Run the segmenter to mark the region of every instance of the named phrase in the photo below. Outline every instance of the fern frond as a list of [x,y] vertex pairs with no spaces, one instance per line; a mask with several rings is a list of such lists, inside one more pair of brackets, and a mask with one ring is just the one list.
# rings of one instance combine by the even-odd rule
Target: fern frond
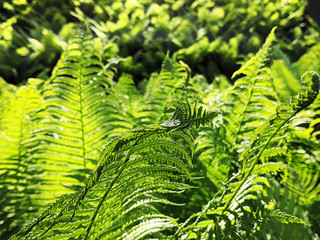
[[[148,220],[142,217],[147,214],[155,216],[160,213],[150,204],[157,203],[173,205],[176,204],[157,196],[158,194],[182,192],[189,186],[178,182],[180,178],[191,177],[186,162],[191,166],[190,150],[186,149],[180,144],[171,140],[177,136],[186,138],[189,146],[191,142],[191,136],[187,129],[192,125],[186,123],[168,127],[164,124],[156,125],[130,131],[122,136],[116,138],[107,145],[95,169],[88,179],[86,185],[83,189],[65,197],[51,206],[38,218],[28,226],[20,231],[13,239],[18,239],[25,236],[32,238],[51,238],[56,234],[63,239],[69,237],[69,228],[77,228],[77,234],[83,234],[86,238],[103,238],[107,239],[134,236],[139,233],[139,237],[148,235],[154,231],[150,229],[152,223],[157,224],[156,232],[162,231],[169,227],[174,227],[172,219],[165,216]],[[183,115],[180,114],[182,105],[178,105],[172,117],[177,121],[187,120],[189,119],[179,119],[178,116],[193,116],[192,109],[188,108],[191,112],[187,112]],[[129,230],[134,221],[137,227]],[[122,225],[121,231],[115,232],[113,231]],[[128,236],[123,233],[128,230]]]
[[146,87],[146,91],[144,95],[144,103],[146,104],[146,108],[144,110],[145,116],[149,116],[150,120],[153,120],[149,122],[144,122],[147,124],[151,124],[155,122],[162,122],[167,118],[162,111],[163,103],[168,100],[175,99],[179,99],[185,101],[187,100],[188,90],[188,84],[190,76],[189,69],[183,64],[179,63],[172,59],[167,55],[163,62],[160,73],[159,75],[152,75],[150,78]]
[[[9,108],[11,101],[14,97],[15,93],[17,90],[17,88],[13,85],[6,83],[6,82],[1,76],[0,79],[0,102],[2,103],[0,106],[0,117],[1,117],[4,111]],[[0,130],[1,128],[1,123],[0,125]]]
[[184,102],[179,100],[169,100],[164,107],[165,111],[166,110],[170,109],[172,107],[176,107],[176,110],[171,118],[165,122],[161,124],[161,126],[170,127],[168,128],[173,127],[173,128],[178,127],[183,128],[190,127],[194,125],[197,127],[201,126],[199,125],[204,125],[209,122],[213,120],[218,114],[218,112],[208,111],[201,106],[199,108],[196,103],[192,108],[188,102]]
[[[60,195],[80,188],[89,173],[94,166],[101,147],[97,144],[106,144],[106,137],[110,128],[107,124],[110,119],[109,110],[113,107],[108,98],[107,94],[110,90],[105,87],[111,88],[110,74],[105,71],[98,54],[93,47],[92,38],[89,34],[79,31],[77,35],[71,40],[52,73],[52,77],[45,83],[42,89],[42,94],[46,108],[50,118],[44,119],[38,127],[37,134],[35,138],[43,143],[34,149],[33,158],[38,162],[38,166],[44,171],[43,178],[47,180],[43,186],[43,190],[47,190],[46,196],[50,202],[49,189],[55,187],[55,192],[51,194],[51,199]],[[63,167],[64,173],[60,174]]]
[[319,172],[319,168],[320,167],[311,165],[311,166],[303,168],[296,168],[295,174],[289,178],[288,182],[287,180],[287,185],[292,192],[296,195],[298,203],[303,206],[307,206],[312,204],[314,201],[318,201],[320,198],[320,186],[319,181],[318,183],[320,177]]
[[312,74],[312,81],[311,85],[307,91],[300,95],[296,96],[290,105],[280,105],[277,109],[277,113],[273,116],[263,125],[259,128],[253,136],[249,146],[245,149],[240,158],[243,162],[243,170],[244,174],[241,182],[233,192],[233,194],[226,204],[225,209],[229,208],[230,205],[237,195],[239,191],[245,183],[251,174],[254,173],[254,169],[267,149],[272,149],[279,146],[285,141],[286,135],[286,130],[291,121],[296,114],[309,106],[315,99],[319,91],[319,79],[317,74]]
[[2,197],[0,202],[1,212],[1,226],[0,237],[5,239],[13,233],[25,223],[29,221],[34,215],[43,210],[45,204],[37,194],[40,190],[39,186],[42,181],[38,178],[42,171],[36,167],[36,161],[30,157],[31,153],[30,149],[39,142],[30,142],[29,139],[33,137],[32,133],[35,129],[35,125],[44,107],[42,103],[42,99],[39,92],[35,86],[30,85],[28,86],[20,87],[13,98],[10,106],[6,109],[1,118],[0,145],[0,192]]
[[311,79],[308,83],[307,81],[307,85],[311,86],[303,92],[294,97],[291,102],[291,105],[296,112],[299,112],[306,108],[312,103],[316,100],[317,97],[319,92],[320,86],[319,74],[315,72],[311,71],[307,72],[301,77],[303,81],[305,76],[310,75]]
[[[272,71],[273,80],[273,84],[275,89],[278,94],[277,94],[283,103],[289,103],[290,97],[291,97],[298,94],[302,89],[302,85],[300,80],[295,76],[295,70],[290,63],[287,63],[286,60],[281,59],[281,60],[278,59],[273,62],[271,69]],[[283,54],[281,51],[277,49],[281,54],[282,56]],[[286,58],[286,56],[283,57]],[[289,66],[287,65],[290,64]]]
[[196,146],[195,151],[195,158],[205,166],[207,176],[218,189],[223,188],[223,183],[227,182],[229,176],[229,172],[231,168],[230,164],[232,159],[232,154],[228,151],[230,150],[229,145],[230,144],[226,138],[225,131],[223,126],[215,126],[213,127],[201,127],[199,130],[199,135],[195,141]]
[[272,44],[275,40],[275,36],[274,31],[275,33],[276,28],[273,28],[271,31],[264,44],[257,54],[253,57],[240,68],[240,69],[233,73],[232,78],[234,78],[238,75],[243,74],[249,77],[253,77],[257,75],[257,70],[262,69],[266,64],[270,55],[271,48],[270,48]]
[[274,210],[273,210],[270,212],[268,220],[270,221],[274,221],[287,224],[292,223],[297,223],[299,224],[310,225],[304,221],[304,220],[292,215],[282,212],[278,209]]
[[234,83],[233,87],[227,94],[227,103],[222,108],[225,116],[224,120],[227,127],[228,134],[232,140],[231,146],[233,151],[242,152],[251,137],[252,133],[257,126],[259,126],[275,112],[277,96],[273,88],[271,72],[269,64],[270,60],[272,44],[275,40],[274,28],[267,38],[265,43],[258,53],[237,71],[233,74],[233,78],[239,75],[245,75]]
[[[289,179],[289,175],[288,166],[280,161],[272,162],[280,156],[284,158],[288,156],[288,150],[287,139],[291,122],[298,113],[308,107],[316,99],[319,89],[317,75],[313,74],[313,79],[311,84],[306,92],[297,96],[294,100],[291,101],[291,105],[281,105],[277,107],[276,114],[272,115],[267,121],[252,133],[251,139],[240,155],[240,159],[243,163],[243,167],[240,175],[232,181],[225,187],[226,193],[223,197],[220,204],[224,205],[222,209],[219,205],[208,209],[207,215],[215,216],[214,221],[206,221],[207,217],[204,214],[199,221],[200,225],[192,226],[185,226],[182,232],[188,230],[188,227],[195,232],[199,229],[199,235],[204,236],[209,226],[224,235],[224,230],[230,232],[234,228],[244,228],[243,225],[237,225],[238,221],[242,221],[242,215],[247,208],[251,209],[251,202],[260,198],[260,196],[267,196],[267,190],[271,185],[270,176],[275,175],[279,175],[285,179]],[[304,220],[293,217],[289,214],[285,213],[278,217],[288,223],[304,223]],[[235,223],[230,224],[230,228],[220,229],[219,224],[224,217],[235,218]],[[254,212],[250,209],[249,214],[245,221],[256,217],[251,216]],[[253,230],[249,228],[245,230],[246,235]],[[210,149],[209,154],[216,153],[214,150]],[[313,188],[315,194],[317,194],[317,190]],[[226,154],[227,151],[220,151]],[[232,153],[228,156],[232,157]],[[267,214],[263,217],[267,218]]]

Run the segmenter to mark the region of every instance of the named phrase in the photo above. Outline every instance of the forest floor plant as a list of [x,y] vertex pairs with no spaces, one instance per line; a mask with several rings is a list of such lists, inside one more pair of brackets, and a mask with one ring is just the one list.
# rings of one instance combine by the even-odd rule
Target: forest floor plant
[[201,76],[192,76],[188,65],[166,56],[159,74],[153,74],[145,85],[136,86],[131,75],[123,73],[118,79],[114,60],[104,65],[100,52],[96,49],[90,32],[79,30],[70,42],[58,62],[49,80],[30,79],[28,85],[15,88],[3,82],[0,98],[8,100],[5,106],[1,106],[0,147],[1,239],[224,239],[319,239],[320,210],[316,207],[320,200],[319,169],[320,156],[316,114],[319,114],[319,75],[314,72],[306,72],[299,83],[301,91],[288,102],[281,101],[281,93],[292,94],[283,87],[287,80],[272,77],[281,70],[272,67],[274,34],[273,29],[262,48],[233,75],[234,85],[204,82]]

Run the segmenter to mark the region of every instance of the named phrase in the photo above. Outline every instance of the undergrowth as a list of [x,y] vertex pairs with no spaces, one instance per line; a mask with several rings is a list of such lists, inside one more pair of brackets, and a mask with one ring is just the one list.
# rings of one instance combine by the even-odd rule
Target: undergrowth
[[[223,80],[209,84],[201,75],[193,75],[188,65],[167,55],[163,61],[161,71],[150,76],[149,80],[137,87],[131,74],[124,73],[119,76],[116,62],[111,57],[106,64],[100,51],[96,48],[90,31],[78,29],[78,33],[71,39],[48,80],[30,79],[26,86],[14,87],[1,80],[1,100],[0,147],[1,239],[225,239],[319,239],[319,211],[316,207],[320,200],[319,169],[319,118],[319,75],[315,72],[306,72],[300,79],[291,74],[289,79],[283,74],[284,68],[279,67],[280,61],[273,62],[275,34],[273,29],[261,49],[237,71],[232,76],[235,82],[232,86]],[[293,78],[299,87],[288,88]]]

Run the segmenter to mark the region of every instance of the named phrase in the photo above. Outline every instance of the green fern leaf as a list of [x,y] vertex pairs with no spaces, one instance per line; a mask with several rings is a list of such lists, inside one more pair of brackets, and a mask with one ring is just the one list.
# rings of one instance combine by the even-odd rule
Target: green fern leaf
[[[54,70],[51,78],[43,85],[42,94],[46,108],[51,117],[43,120],[40,125],[36,138],[43,143],[35,149],[32,157],[38,162],[38,167],[44,170],[43,179],[47,180],[42,189],[49,191],[45,194],[50,202],[50,193],[49,189],[55,188],[55,192],[51,194],[51,199],[65,193],[73,191],[80,188],[89,173],[96,163],[97,156],[99,155],[101,146],[107,143],[106,137],[108,132],[108,128],[106,124],[109,120],[108,110],[113,108],[110,102],[107,95],[110,90],[105,87],[111,87],[110,74],[105,71],[101,62],[99,56],[93,48],[92,39],[88,34],[79,31],[78,35],[73,38],[62,55]],[[60,174],[63,167],[64,173]]]
[[[155,193],[176,193],[185,190],[189,186],[178,182],[178,180],[187,176],[191,177],[185,162],[191,163],[190,151],[186,149],[180,144],[169,139],[179,135],[187,139],[186,143],[190,144],[190,135],[187,128],[191,124],[186,124],[166,127],[161,124],[131,131],[115,139],[108,144],[100,158],[97,166],[88,179],[86,185],[82,190],[62,198],[52,205],[28,226],[20,231],[21,232],[11,239],[18,239],[26,235],[31,238],[53,238],[57,233],[60,238],[70,238],[70,228],[77,229],[75,236],[82,233],[87,238],[117,238],[143,236],[153,232],[150,228],[152,222],[158,226],[154,231],[158,232],[174,226],[171,218],[164,216],[148,220],[142,217],[147,214],[151,215],[158,214],[157,210],[152,207],[151,203],[176,204],[155,196]],[[178,121],[181,114],[177,113],[182,111],[181,107],[186,105],[178,105],[172,117]],[[193,116],[204,112],[198,109],[196,114],[186,112],[184,116],[191,116],[190,122]],[[124,226],[121,231],[114,232],[120,225]],[[137,227],[129,229],[134,221]],[[124,234],[128,227],[128,235]]]
[[1,224],[0,238],[7,238],[25,223],[29,221],[36,214],[44,209],[45,205],[42,196],[37,193],[41,190],[40,182],[44,181],[38,178],[42,171],[36,167],[36,161],[30,157],[30,150],[39,142],[29,141],[33,136],[32,132],[35,130],[35,126],[39,116],[43,113],[43,108],[42,99],[38,90],[30,84],[29,86],[20,87],[17,91],[15,97],[13,97],[12,102],[3,114],[1,118],[0,145],[0,188],[1,198],[0,205],[3,210],[1,213]]
[[233,88],[228,91],[226,98],[227,103],[223,107],[223,112],[225,124],[227,124],[227,130],[231,140],[231,151],[242,152],[247,145],[256,126],[259,126],[275,112],[277,96],[273,88],[270,66],[271,47],[275,39],[274,28],[267,38],[265,43],[258,53],[253,57],[237,71],[233,74],[233,78],[239,75],[245,75],[235,82]]
[[299,224],[310,225],[304,221],[304,220],[292,215],[282,212],[278,209],[274,210],[272,210],[269,215],[269,219],[270,221],[274,221],[287,224],[292,223],[297,223]]
[[[0,102],[2,103],[0,106],[0,117],[1,117],[4,111],[9,108],[11,101],[14,97],[15,93],[17,90],[17,88],[13,85],[6,83],[4,79],[1,76],[0,79]],[[1,130],[1,126],[0,124],[0,128]]]

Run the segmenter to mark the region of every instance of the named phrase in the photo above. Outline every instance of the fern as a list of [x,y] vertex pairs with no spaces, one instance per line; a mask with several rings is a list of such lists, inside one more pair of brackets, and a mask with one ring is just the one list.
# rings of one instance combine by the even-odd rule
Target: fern
[[[233,75],[237,80],[233,86],[226,83],[228,79],[215,76],[213,83],[208,84],[203,76],[192,76],[189,67],[166,56],[159,74],[153,73],[145,86],[145,80],[136,87],[136,75],[123,72],[112,58],[105,66],[89,31],[80,30],[67,46],[49,80],[18,89],[7,108],[2,111],[0,143],[1,156],[0,169],[1,176],[0,189],[3,194],[2,206],[2,237],[7,238],[28,222],[12,239],[227,239],[289,239],[297,235],[303,239],[316,238],[315,230],[309,224],[318,221],[316,215],[309,211],[319,200],[319,144],[316,138],[309,138],[317,135],[317,122],[313,118],[317,113],[319,85],[319,76],[311,71],[302,77],[307,83],[297,96],[283,104],[285,96],[294,95],[298,90],[287,91],[280,85],[289,83],[278,76],[282,65],[279,61],[271,65],[272,49],[275,40],[274,29],[258,53]],[[13,96],[15,90],[5,87],[3,93]],[[300,126],[304,122],[311,123],[304,129]],[[165,113],[160,109],[164,105]]]
[[253,171],[257,163],[261,162],[261,157],[271,157],[265,154],[265,150],[269,148],[272,149],[280,145],[283,140],[286,136],[286,131],[287,125],[293,118],[296,114],[306,108],[314,101],[317,96],[319,92],[319,77],[316,73],[311,73],[313,78],[312,79],[312,84],[309,89],[305,92],[295,97],[291,103],[291,105],[280,105],[277,109],[276,115],[272,116],[268,122],[267,122],[257,130],[251,141],[250,146],[244,151],[239,159],[244,161],[244,167],[250,166],[248,170],[244,170],[245,174],[240,185],[233,191],[233,194],[226,204],[225,208],[228,208],[240,189],[245,183]]
[[146,91],[144,95],[144,101],[146,108],[143,112],[147,113],[146,116],[150,116],[151,122],[147,122],[148,124],[156,122],[163,122],[166,117],[160,110],[165,102],[169,99],[178,99],[182,100],[187,101],[186,93],[187,95],[188,93],[187,89],[190,76],[189,70],[184,64],[180,64],[173,60],[167,55],[163,62],[161,70],[159,76],[151,76],[146,87]]
[[[107,97],[108,91],[111,85],[110,78],[104,70],[97,54],[92,46],[92,40],[90,35],[79,31],[78,35],[71,41],[54,70],[50,79],[43,85],[42,94],[47,111],[51,117],[47,119],[43,119],[39,125],[37,137],[42,143],[35,151],[33,157],[44,171],[44,178],[48,187],[55,186],[55,197],[67,192],[67,188],[76,189],[81,186],[83,181],[96,162],[96,157],[99,153],[99,144],[103,143],[107,135],[108,110],[113,106],[108,105]],[[65,170],[62,176],[60,171],[61,167]]]
[[271,46],[275,38],[274,33],[275,29],[272,30],[263,46],[255,56],[249,60],[246,64],[233,74],[233,78],[239,75],[245,75],[244,77],[237,80],[234,85],[232,90],[228,92],[227,96],[231,101],[226,104],[225,115],[225,119],[231,142],[232,149],[242,153],[244,147],[247,145],[252,133],[252,130],[257,126],[261,125],[275,110],[275,101],[277,97],[273,89],[272,83],[270,80],[271,76],[270,69],[267,62],[270,61]]
[[[0,115],[1,117],[5,109],[8,109],[11,101],[14,96],[15,93],[17,89],[16,88],[14,85],[8,84],[4,81],[4,79],[0,77],[0,102],[2,103],[0,107]],[[1,126],[0,124],[0,128],[1,130]]]
[[30,84],[29,86],[20,87],[13,98],[10,106],[3,114],[1,120],[0,143],[0,190],[2,194],[0,203],[2,211],[1,214],[1,223],[2,227],[0,232],[1,238],[6,238],[19,229],[21,225],[28,221],[40,210],[44,209],[44,203],[38,198],[33,196],[40,191],[39,185],[42,181],[36,176],[42,172],[36,167],[36,162],[32,159],[30,150],[34,147],[35,142],[29,141],[32,137],[32,131],[34,131],[34,125],[37,120],[37,116],[41,115],[44,108],[40,94],[35,85]]
[[[119,238],[143,236],[158,229],[149,230],[150,226],[156,224],[160,230],[175,226],[174,220],[167,217],[148,207],[148,203],[157,202],[168,204],[174,204],[163,199],[153,196],[153,193],[170,192],[178,192],[187,188],[187,185],[180,183],[175,180],[185,176],[190,176],[186,163],[191,164],[192,149],[187,150],[179,143],[167,139],[176,135],[183,136],[190,143],[188,130],[193,124],[204,123],[208,120],[208,116],[215,116],[215,114],[205,113],[195,108],[196,112],[192,112],[190,107],[187,103],[173,102],[169,104],[176,107],[173,117],[162,124],[134,130],[116,138],[107,145],[95,169],[91,174],[83,190],[62,198],[52,205],[28,226],[19,232],[13,239],[26,236],[31,239],[45,237],[49,239],[58,233],[59,238],[70,238],[69,229],[77,229],[76,234],[84,234],[86,240],[89,236],[95,239],[100,238]],[[125,229],[131,225],[133,220],[138,227],[124,235]],[[114,232],[115,229],[121,229],[121,231]],[[146,213],[150,214],[144,219]],[[172,126],[172,122],[178,123]],[[92,233],[91,228],[96,229]],[[202,115],[204,119],[200,120]]]
[[[245,66],[234,74],[246,74],[246,76],[238,80],[229,95],[233,97],[234,102],[224,109],[222,121],[226,118],[227,128],[222,125],[221,120],[215,124],[213,130],[207,130],[205,135],[198,138],[199,144],[196,150],[196,155],[200,153],[199,159],[205,163],[208,170],[214,172],[209,175],[212,180],[218,186],[222,186],[223,191],[218,191],[202,212],[193,215],[176,231],[176,236],[187,238],[213,238],[214,236],[218,239],[251,239],[262,238],[265,234],[259,233],[260,225],[256,222],[263,222],[262,219],[270,219],[274,217],[272,221],[277,222],[307,224],[304,220],[300,219],[276,209],[270,213],[263,212],[259,213],[259,209],[251,206],[260,206],[260,209],[265,207],[261,202],[264,196],[268,196],[267,189],[274,185],[272,178],[280,178],[284,182],[291,178],[292,173],[289,167],[290,157],[294,152],[288,146],[288,136],[293,119],[315,101],[319,92],[319,75],[313,72],[309,72],[312,78],[306,91],[301,93],[292,99],[290,104],[282,104],[275,108],[275,102],[277,98],[272,89],[262,90],[262,86],[272,87],[268,81],[270,77],[268,70],[264,65],[265,59],[269,56],[268,50],[273,39],[273,33],[271,33],[264,46],[255,57],[250,60]],[[222,170],[231,173],[238,169],[240,171],[233,177],[229,176],[229,180],[221,178],[217,172]],[[236,165],[234,169],[230,168],[231,164],[215,163],[219,159],[232,162],[237,161],[242,163],[241,169]],[[268,111],[260,111],[256,116],[247,113],[256,111],[263,106]],[[206,140],[210,135],[215,141]],[[201,154],[205,154],[206,158],[201,158]],[[237,138],[232,137],[236,132]],[[317,194],[317,187],[313,192]],[[218,183],[220,179],[224,184]],[[256,125],[260,126],[255,130]],[[229,149],[222,146],[229,146]],[[277,112],[272,115],[272,111]],[[219,146],[214,146],[215,142]],[[234,219],[233,223],[230,219]]]

